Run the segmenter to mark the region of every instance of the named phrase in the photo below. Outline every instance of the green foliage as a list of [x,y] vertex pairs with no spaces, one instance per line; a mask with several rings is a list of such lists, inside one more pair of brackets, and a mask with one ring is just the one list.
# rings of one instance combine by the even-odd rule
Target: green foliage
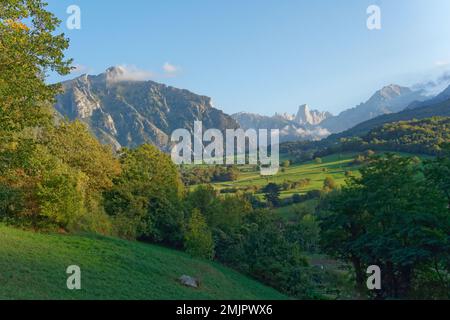
[[239,170],[235,165],[225,167],[217,165],[215,166],[206,166],[182,167],[181,170],[182,179],[185,185],[190,185],[205,184],[213,182],[221,182],[236,181],[239,177]]
[[205,219],[202,215],[198,209],[194,209],[187,225],[187,230],[185,234],[184,243],[185,248],[186,252],[190,254],[195,257],[207,259],[211,260],[214,256],[214,244],[211,232],[207,224]]
[[[13,223],[38,229],[45,228],[61,228],[67,230],[85,230],[105,232],[109,227],[100,205],[101,199],[98,189],[88,187],[95,185],[94,180],[103,178],[102,173],[114,170],[112,155],[105,152],[101,155],[94,152],[100,148],[100,144],[91,137],[86,130],[77,125],[65,125],[55,128],[52,124],[54,96],[60,88],[46,84],[45,77],[49,71],[55,71],[62,75],[69,74],[71,60],[64,60],[64,51],[68,46],[68,40],[62,35],[53,35],[60,22],[53,14],[45,10],[46,4],[39,0],[4,0],[0,10],[0,103],[0,188],[2,192],[0,219]],[[110,162],[102,163],[103,167],[97,167],[99,158],[109,156]],[[86,171],[90,161],[91,166],[98,169],[94,172]],[[77,164],[71,160],[85,158],[84,163]],[[12,204],[17,200],[21,205]]]
[[284,232],[276,222],[275,217],[269,211],[260,211],[256,210],[246,216],[240,229],[236,230],[234,234],[222,235],[222,242],[226,241],[227,245],[224,249],[218,252],[217,256],[219,260],[236,268],[239,271],[251,275],[264,283],[274,287],[294,297],[307,299],[318,298],[313,278],[306,275],[312,270],[309,266],[305,258],[301,253],[298,244],[289,241]]
[[[361,169],[361,177],[350,179],[347,186],[342,191],[333,193],[322,203],[322,216],[321,221],[323,245],[327,252],[353,264],[358,285],[363,290],[365,279],[365,266],[378,265],[383,271],[383,283],[382,290],[376,294],[381,297],[407,298],[412,296],[413,283],[416,275],[420,270],[434,268],[437,275],[448,274],[448,266],[450,219],[447,200],[434,183],[430,182],[422,172],[423,167],[412,158],[404,158],[392,155],[374,158],[367,167]],[[442,276],[441,287],[448,287],[448,281]]]
[[284,168],[288,168],[290,166],[291,162],[289,160],[285,160],[281,163],[281,167]]
[[388,123],[373,129],[369,132],[359,137],[342,138],[338,144],[328,147],[324,154],[331,152],[358,151],[366,150],[365,158],[371,155],[371,149],[376,150],[387,150],[391,151],[433,155],[442,155],[443,153],[441,146],[445,142],[450,140],[450,117],[433,117],[428,119],[405,121]]
[[180,202],[183,191],[183,187],[176,167],[172,162],[169,156],[164,154],[155,147],[148,145],[143,145],[135,150],[124,150],[121,156],[122,173],[114,181],[114,185],[111,190],[105,192],[105,208],[108,214],[112,217],[116,233],[123,237],[133,239],[139,238],[176,245],[181,245],[183,232],[182,227],[184,217],[183,212],[180,208]]
[[[102,209],[97,207],[100,200],[96,197],[100,194],[95,194],[88,187],[89,177],[79,170],[71,167],[49,152],[48,148],[42,145],[35,145],[27,156],[22,159],[22,165],[15,169],[6,171],[0,179],[1,189],[6,191],[6,197],[1,199],[2,205],[6,209],[0,211],[0,219],[10,223],[36,229],[63,229],[71,231],[83,230],[104,233],[108,233],[110,229],[109,223]],[[14,205],[11,201],[18,201],[19,205]]]
[[95,137],[91,134],[83,123],[76,121],[70,123],[62,121],[57,126],[45,131],[43,140],[50,152],[72,168],[80,170],[89,178],[88,182],[89,188],[92,192],[99,192],[110,189],[113,184],[112,180],[120,173],[121,169],[119,161],[114,157],[111,147],[101,145]]
[[272,207],[276,207],[279,206],[280,202],[280,197],[281,187],[278,185],[274,183],[269,183],[267,186],[262,189],[262,191],[264,194],[264,196],[267,201]]
[[[306,142],[294,142],[284,143],[280,145],[280,152],[285,153],[302,161],[307,161],[319,157],[324,157],[330,155],[347,152],[366,152],[359,160],[370,157],[372,152],[381,151],[402,152],[414,154],[431,155],[435,156],[445,154],[441,146],[450,140],[450,122],[448,101],[441,104],[438,109],[441,111],[442,117],[432,117],[436,112],[432,110],[437,106],[423,109],[423,111],[430,111],[430,115],[426,116],[420,116],[413,120],[400,121],[402,113],[387,115],[376,118],[369,121],[367,123],[380,121],[379,125],[375,126],[369,126],[368,130],[363,130],[358,126],[342,134],[333,135],[326,139],[320,141]],[[391,117],[396,118],[398,115],[400,119],[393,119],[388,123],[384,123],[386,117]],[[413,114],[416,111],[420,113],[420,109],[412,109]]]
[[[300,251],[301,245],[299,237],[304,236],[306,246],[315,246],[313,236],[313,229],[310,218],[306,217],[303,224],[306,229],[298,230],[295,239],[281,226],[275,215],[268,211],[253,210],[251,205],[246,196],[232,196],[220,197],[211,186],[199,186],[193,191],[189,193],[186,199],[186,207],[202,215],[210,228],[214,241],[215,255],[216,259],[277,289],[287,294],[301,298],[311,298],[316,297],[316,283],[306,275],[311,270]],[[300,284],[295,282],[300,280],[304,281]],[[304,230],[305,234],[300,235]]]
[[442,145],[444,151],[443,156],[438,157],[435,159],[430,161],[426,161],[424,171],[427,178],[431,185],[437,187],[441,191],[443,196],[447,198],[448,202],[448,207],[450,211],[450,147],[450,143]]
[[[269,183],[274,183],[279,184],[282,188],[280,193],[281,205],[288,203],[291,199],[293,194],[298,193],[303,195],[309,191],[322,189],[324,179],[328,176],[332,176],[339,185],[345,183],[345,171],[349,169],[349,165],[355,155],[354,153],[335,155],[324,157],[322,164],[317,164],[313,161],[306,163],[297,163],[293,164],[283,172],[279,172],[275,175],[270,177],[260,175],[260,171],[256,172],[252,166],[247,166],[239,167],[240,173],[238,180],[232,182],[212,183],[213,186],[222,193],[230,194],[231,193],[253,193],[258,200],[262,202],[264,196],[261,190]],[[350,168],[357,175],[357,167]],[[325,167],[328,172],[322,172]]]
[[332,176],[327,176],[324,181],[323,185],[323,189],[325,192],[329,192],[336,189],[337,188],[337,184]]
[[[39,214],[44,217],[48,218],[50,223],[54,223],[57,226],[70,230],[80,229],[77,225],[81,223],[81,218],[87,214],[85,203],[87,178],[83,173],[75,170],[60,162],[55,158],[49,159],[48,167],[43,169],[44,173],[41,180],[38,184],[36,190],[36,197],[39,207]],[[39,160],[44,159],[45,155],[42,153],[38,154]]]
[[292,198],[292,202],[294,203],[298,203],[302,202],[302,196],[299,194],[297,193],[293,195]]
[[70,70],[69,66],[71,61],[65,61],[63,52],[68,46],[68,40],[62,35],[53,34],[59,24],[58,19],[51,13],[45,10],[45,3],[40,0],[3,0],[0,11],[0,94],[2,98],[0,102],[0,134],[1,148],[10,147],[16,140],[15,134],[29,127],[35,127],[49,124],[52,116],[50,109],[58,88],[54,86],[48,86],[44,80],[45,73],[51,70],[63,75],[68,74]]
[[314,253],[319,251],[320,235],[320,227],[314,214],[308,213],[300,216],[297,222],[288,226],[287,232],[287,236],[290,242],[298,244],[302,251]]
[[[17,145],[15,149],[2,154],[8,159],[7,166],[3,168],[3,175],[0,179],[0,185],[17,195],[21,194],[20,209],[16,205],[13,210],[0,212],[0,218],[12,223],[37,229],[62,229],[70,231],[82,230],[109,233],[111,228],[101,204],[102,200],[101,192],[112,186],[112,177],[116,175],[120,169],[118,161],[114,159],[111,151],[101,146],[99,142],[92,137],[85,127],[78,123],[68,124],[64,123],[57,127],[43,128],[38,136],[22,134],[23,138]],[[12,208],[7,203],[11,200],[5,199],[7,207]]]

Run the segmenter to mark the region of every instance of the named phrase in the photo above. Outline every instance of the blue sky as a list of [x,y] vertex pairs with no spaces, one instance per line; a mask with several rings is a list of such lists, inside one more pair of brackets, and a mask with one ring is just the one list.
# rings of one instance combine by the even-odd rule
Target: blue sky
[[[336,113],[364,101],[376,90],[387,84],[411,85],[434,79],[450,69],[450,1],[446,0],[309,0],[127,0],[48,0],[50,8],[63,22],[61,29],[72,41],[66,56],[74,58],[79,70],[69,77],[84,73],[97,74],[114,65],[126,65],[134,75],[213,97],[214,105],[228,113],[244,111],[271,115],[275,112],[295,112],[300,104],[307,103],[312,107]],[[369,31],[366,26],[367,8],[371,3],[381,7],[382,30]],[[81,8],[81,30],[68,30],[65,26],[67,6],[75,4]],[[63,80],[51,74],[49,81],[53,82]]]

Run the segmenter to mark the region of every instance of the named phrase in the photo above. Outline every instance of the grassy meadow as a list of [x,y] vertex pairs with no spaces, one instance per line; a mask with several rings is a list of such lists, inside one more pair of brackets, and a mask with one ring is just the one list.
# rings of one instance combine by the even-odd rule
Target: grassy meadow
[[[99,236],[82,235],[43,234],[15,229],[0,224],[0,299],[36,299],[40,300],[55,299],[124,299],[128,300],[143,299],[160,299],[164,300],[183,299],[261,299],[266,300],[288,298],[278,292],[217,263],[193,258],[184,253],[153,245]],[[67,277],[66,268],[71,265],[78,265],[81,269],[81,290],[68,290],[66,286]],[[189,275],[201,280],[199,289],[188,288],[180,284],[177,279],[183,275]]]
[[[279,172],[273,176],[261,176],[259,171],[251,166],[244,166],[240,167],[240,172],[238,180],[233,182],[227,182],[213,183],[214,187],[219,190],[229,188],[244,188],[252,186],[263,187],[269,183],[275,183],[280,184],[287,181],[295,182],[304,179],[310,179],[311,183],[304,187],[281,192],[281,198],[287,198],[296,193],[303,194],[309,191],[322,189],[324,180],[328,176],[333,177],[337,184],[343,184],[345,181],[345,176],[346,170],[356,175],[358,171],[358,166],[351,165],[357,153],[344,153],[342,154],[336,154],[321,158],[321,164],[314,161],[302,163],[292,164],[287,168],[280,168]],[[288,160],[285,156],[281,156],[280,161]]]

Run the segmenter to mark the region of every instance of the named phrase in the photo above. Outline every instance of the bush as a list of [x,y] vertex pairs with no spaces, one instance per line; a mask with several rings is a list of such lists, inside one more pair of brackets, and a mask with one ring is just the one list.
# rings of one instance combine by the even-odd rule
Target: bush
[[184,240],[184,244],[186,252],[195,257],[197,257],[211,260],[214,256],[214,244],[211,232],[207,224],[205,219],[197,208],[192,213],[187,226],[187,231]]
[[337,187],[337,185],[333,177],[329,176],[327,176],[324,181],[323,185],[323,189],[325,192],[329,192],[336,189]]
[[298,203],[302,202],[302,196],[299,194],[294,194],[292,197],[292,202],[294,203]]
[[284,168],[288,168],[291,164],[292,163],[288,160],[286,160],[282,162],[281,167]]
[[[122,172],[114,181],[114,187],[105,193],[105,208],[115,224],[113,229],[120,235],[129,238],[135,236],[140,239],[180,246],[182,241],[184,213],[180,206],[183,192],[183,186],[177,170],[168,155],[164,154],[155,147],[147,144],[133,150],[125,150],[121,156]],[[125,225],[128,218],[130,225]]]

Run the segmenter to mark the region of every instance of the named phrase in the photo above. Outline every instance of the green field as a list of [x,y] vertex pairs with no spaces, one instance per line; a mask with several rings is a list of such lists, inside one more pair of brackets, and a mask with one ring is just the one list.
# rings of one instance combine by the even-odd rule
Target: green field
[[249,166],[240,167],[241,172],[238,180],[233,182],[222,182],[213,184],[217,189],[234,188],[243,188],[251,186],[263,187],[269,183],[282,183],[286,181],[297,181],[308,178],[311,179],[311,183],[305,187],[281,192],[281,198],[286,198],[291,196],[296,193],[303,194],[308,191],[322,189],[324,180],[328,176],[332,176],[339,185],[345,182],[345,172],[349,171],[356,174],[358,170],[358,166],[352,166],[351,163],[354,159],[357,153],[345,153],[332,155],[322,158],[322,163],[317,163],[314,161],[291,165],[282,172],[281,168],[277,175],[265,177],[260,175],[260,172]]
[[[166,300],[181,299],[288,299],[276,291],[216,263],[194,259],[183,253],[152,245],[98,236],[82,236],[53,234],[47,235],[14,229],[0,224],[0,299],[153,299],[162,299]],[[82,291],[69,291],[66,286],[67,275],[66,268],[70,265],[78,265],[81,269]],[[182,286],[177,280],[181,275],[189,275],[200,279],[201,285],[198,290]]]
[[[281,199],[291,198],[293,194],[304,194],[309,191],[322,189],[325,178],[329,176],[333,178],[338,185],[344,185],[346,178],[345,173],[348,172],[354,176],[358,176],[360,166],[352,164],[356,156],[362,153],[352,152],[347,152],[326,156],[321,159],[321,164],[314,161],[292,164],[287,168],[281,168],[276,175],[270,176],[261,176],[259,170],[254,166],[247,165],[239,167],[240,172],[239,177],[236,181],[212,183],[213,186],[218,190],[234,188],[245,191],[249,187],[255,186],[261,188],[270,183],[282,184],[284,182],[295,182],[304,179],[310,179],[311,183],[304,187],[289,190],[281,192]],[[393,152],[401,156],[417,156],[422,159],[428,159],[432,156]],[[280,155],[280,164],[285,160],[289,160],[288,155]],[[257,194],[261,198],[263,194]],[[195,189],[195,186],[190,187]]]

